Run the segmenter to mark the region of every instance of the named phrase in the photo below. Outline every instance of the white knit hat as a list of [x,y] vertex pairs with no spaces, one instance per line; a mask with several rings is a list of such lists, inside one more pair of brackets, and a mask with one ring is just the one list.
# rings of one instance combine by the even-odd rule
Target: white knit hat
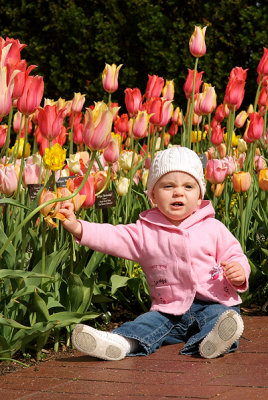
[[204,197],[206,185],[205,182],[202,163],[200,159],[196,153],[188,148],[184,147],[174,146],[165,150],[157,152],[155,157],[152,162],[150,169],[149,174],[147,185],[147,194],[150,199],[151,197],[153,188],[157,181],[164,175],[169,172],[176,171],[186,172],[194,177],[198,183],[200,187],[202,198]]

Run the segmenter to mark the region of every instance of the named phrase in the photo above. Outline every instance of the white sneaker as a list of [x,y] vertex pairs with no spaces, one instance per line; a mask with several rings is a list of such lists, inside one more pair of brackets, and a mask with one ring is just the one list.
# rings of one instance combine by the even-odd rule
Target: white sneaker
[[220,316],[214,327],[210,333],[203,339],[199,346],[199,351],[201,356],[205,358],[215,358],[224,353],[230,348],[235,341],[239,339],[243,332],[244,328],[243,321],[241,317],[236,311],[232,310],[227,310]]
[[72,335],[72,342],[75,348],[81,352],[85,353],[93,357],[96,357],[105,360],[120,360],[124,358],[129,350],[129,346],[125,338],[119,335],[110,332],[100,331],[86,325],[78,324],[74,329]]

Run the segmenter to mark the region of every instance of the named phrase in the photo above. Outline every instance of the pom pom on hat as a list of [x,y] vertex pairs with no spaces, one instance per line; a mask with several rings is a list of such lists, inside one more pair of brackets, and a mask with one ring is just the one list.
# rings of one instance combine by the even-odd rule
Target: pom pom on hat
[[195,178],[198,183],[200,187],[202,199],[204,197],[206,186],[203,172],[203,168],[202,163],[200,159],[196,153],[188,148],[178,146],[174,146],[165,150],[157,152],[155,157],[152,162],[150,169],[149,174],[147,185],[147,194],[150,199],[151,197],[152,191],[157,181],[164,175],[169,172],[178,171],[185,172],[189,174]]

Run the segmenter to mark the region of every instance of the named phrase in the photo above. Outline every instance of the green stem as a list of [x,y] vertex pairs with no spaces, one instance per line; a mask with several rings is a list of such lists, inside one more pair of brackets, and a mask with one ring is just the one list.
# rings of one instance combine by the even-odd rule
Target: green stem
[[244,234],[244,218],[243,214],[244,210],[243,203],[243,192],[239,194],[239,201],[240,213],[241,229],[241,233],[240,237],[242,250],[245,251]]
[[65,197],[53,199],[51,199],[35,208],[33,211],[31,211],[13,232],[10,236],[6,241],[0,250],[0,258],[5,250],[15,237],[17,234],[27,222],[31,220],[40,210],[48,205],[56,202],[69,200],[77,195],[83,187],[87,180],[95,158],[96,151],[92,151],[92,157],[90,163],[90,164],[86,173],[83,180],[80,185],[72,194]]
[[[41,273],[44,274],[45,274],[46,266],[46,262],[45,264],[46,258],[46,224],[43,217],[42,218],[42,245],[41,262]],[[44,279],[42,276],[41,281],[41,288],[43,287]]]
[[193,78],[192,97],[191,95],[190,110],[188,115],[187,113],[188,118],[187,123],[187,134],[186,132],[187,140],[187,147],[190,148],[191,148],[191,138],[192,124],[194,105],[195,86],[195,82],[197,69],[199,59],[198,56],[195,60],[194,74]]

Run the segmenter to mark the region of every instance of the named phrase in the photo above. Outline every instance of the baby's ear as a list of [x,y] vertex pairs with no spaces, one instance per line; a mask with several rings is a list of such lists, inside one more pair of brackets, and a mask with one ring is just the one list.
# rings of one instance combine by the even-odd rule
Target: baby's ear
[[158,205],[154,203],[153,199],[154,195],[153,197],[153,192],[152,191],[152,196],[150,197],[149,198],[148,192],[147,190],[145,191],[144,192],[148,198],[150,204],[152,208],[158,207],[156,206]]

